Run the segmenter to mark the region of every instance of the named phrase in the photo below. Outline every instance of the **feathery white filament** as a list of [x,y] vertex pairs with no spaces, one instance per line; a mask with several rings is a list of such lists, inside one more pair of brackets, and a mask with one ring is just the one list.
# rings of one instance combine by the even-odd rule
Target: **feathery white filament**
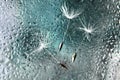
[[66,18],[71,19],[75,18],[81,14],[82,12],[71,10],[70,12],[68,6],[67,8],[65,1],[61,8],[61,10],[63,14]]
[[90,41],[90,36],[95,33],[95,30],[97,29],[93,28],[94,27],[89,24],[87,26],[83,23],[81,19],[80,20],[80,21],[83,27],[78,28],[83,31],[84,31],[85,38],[88,38],[86,39]]

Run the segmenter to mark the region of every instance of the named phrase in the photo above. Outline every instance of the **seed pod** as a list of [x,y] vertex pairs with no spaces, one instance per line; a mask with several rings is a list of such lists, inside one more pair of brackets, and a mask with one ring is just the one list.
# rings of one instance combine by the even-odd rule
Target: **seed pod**
[[74,62],[76,58],[77,54],[75,52],[72,56],[72,62]]
[[64,67],[62,68],[68,69],[68,67],[63,63],[59,63],[61,67]]
[[59,50],[60,52],[63,46],[63,41],[62,41],[59,46]]

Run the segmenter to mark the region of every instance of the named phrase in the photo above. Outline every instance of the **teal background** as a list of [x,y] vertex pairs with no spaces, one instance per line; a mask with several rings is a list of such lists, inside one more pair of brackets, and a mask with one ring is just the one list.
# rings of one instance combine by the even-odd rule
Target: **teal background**
[[[119,12],[120,8],[119,4],[119,0],[81,0],[8,0],[1,0],[0,3],[0,60],[0,80],[119,80],[119,76],[115,78],[115,76],[120,74],[112,69],[119,71],[119,67],[120,53],[119,49],[120,41],[120,29]],[[83,11],[82,14],[75,18],[70,21],[69,27],[61,52],[58,51],[58,47],[62,40],[68,24],[68,20],[63,14],[60,9],[64,2],[66,2],[68,7],[72,9]],[[81,23],[80,24],[80,19],[84,19],[83,20],[86,25],[90,24],[96,28],[97,32],[90,36],[91,40],[84,39],[84,32],[80,31],[78,27],[83,27]],[[41,51],[35,51],[39,46],[40,38],[51,44],[48,45],[47,50],[49,50],[54,57],[51,56],[45,49]],[[54,58],[62,63],[66,63],[68,70],[65,69],[59,65]],[[71,55],[76,52],[78,54],[74,63],[71,62]],[[115,53],[119,55],[116,58],[114,55]],[[114,63],[114,58],[117,59]],[[49,35],[49,37],[45,36]]]

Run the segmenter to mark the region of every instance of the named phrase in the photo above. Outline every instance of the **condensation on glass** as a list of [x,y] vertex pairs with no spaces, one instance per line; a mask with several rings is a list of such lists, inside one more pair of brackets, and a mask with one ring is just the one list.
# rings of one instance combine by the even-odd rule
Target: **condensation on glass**
[[119,80],[120,78],[120,0],[0,0],[0,80]]

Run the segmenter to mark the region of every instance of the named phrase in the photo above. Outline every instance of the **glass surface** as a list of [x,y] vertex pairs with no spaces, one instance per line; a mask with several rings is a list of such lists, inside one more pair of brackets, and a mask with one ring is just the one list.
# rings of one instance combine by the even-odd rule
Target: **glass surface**
[[0,80],[120,80],[120,0],[0,0]]

